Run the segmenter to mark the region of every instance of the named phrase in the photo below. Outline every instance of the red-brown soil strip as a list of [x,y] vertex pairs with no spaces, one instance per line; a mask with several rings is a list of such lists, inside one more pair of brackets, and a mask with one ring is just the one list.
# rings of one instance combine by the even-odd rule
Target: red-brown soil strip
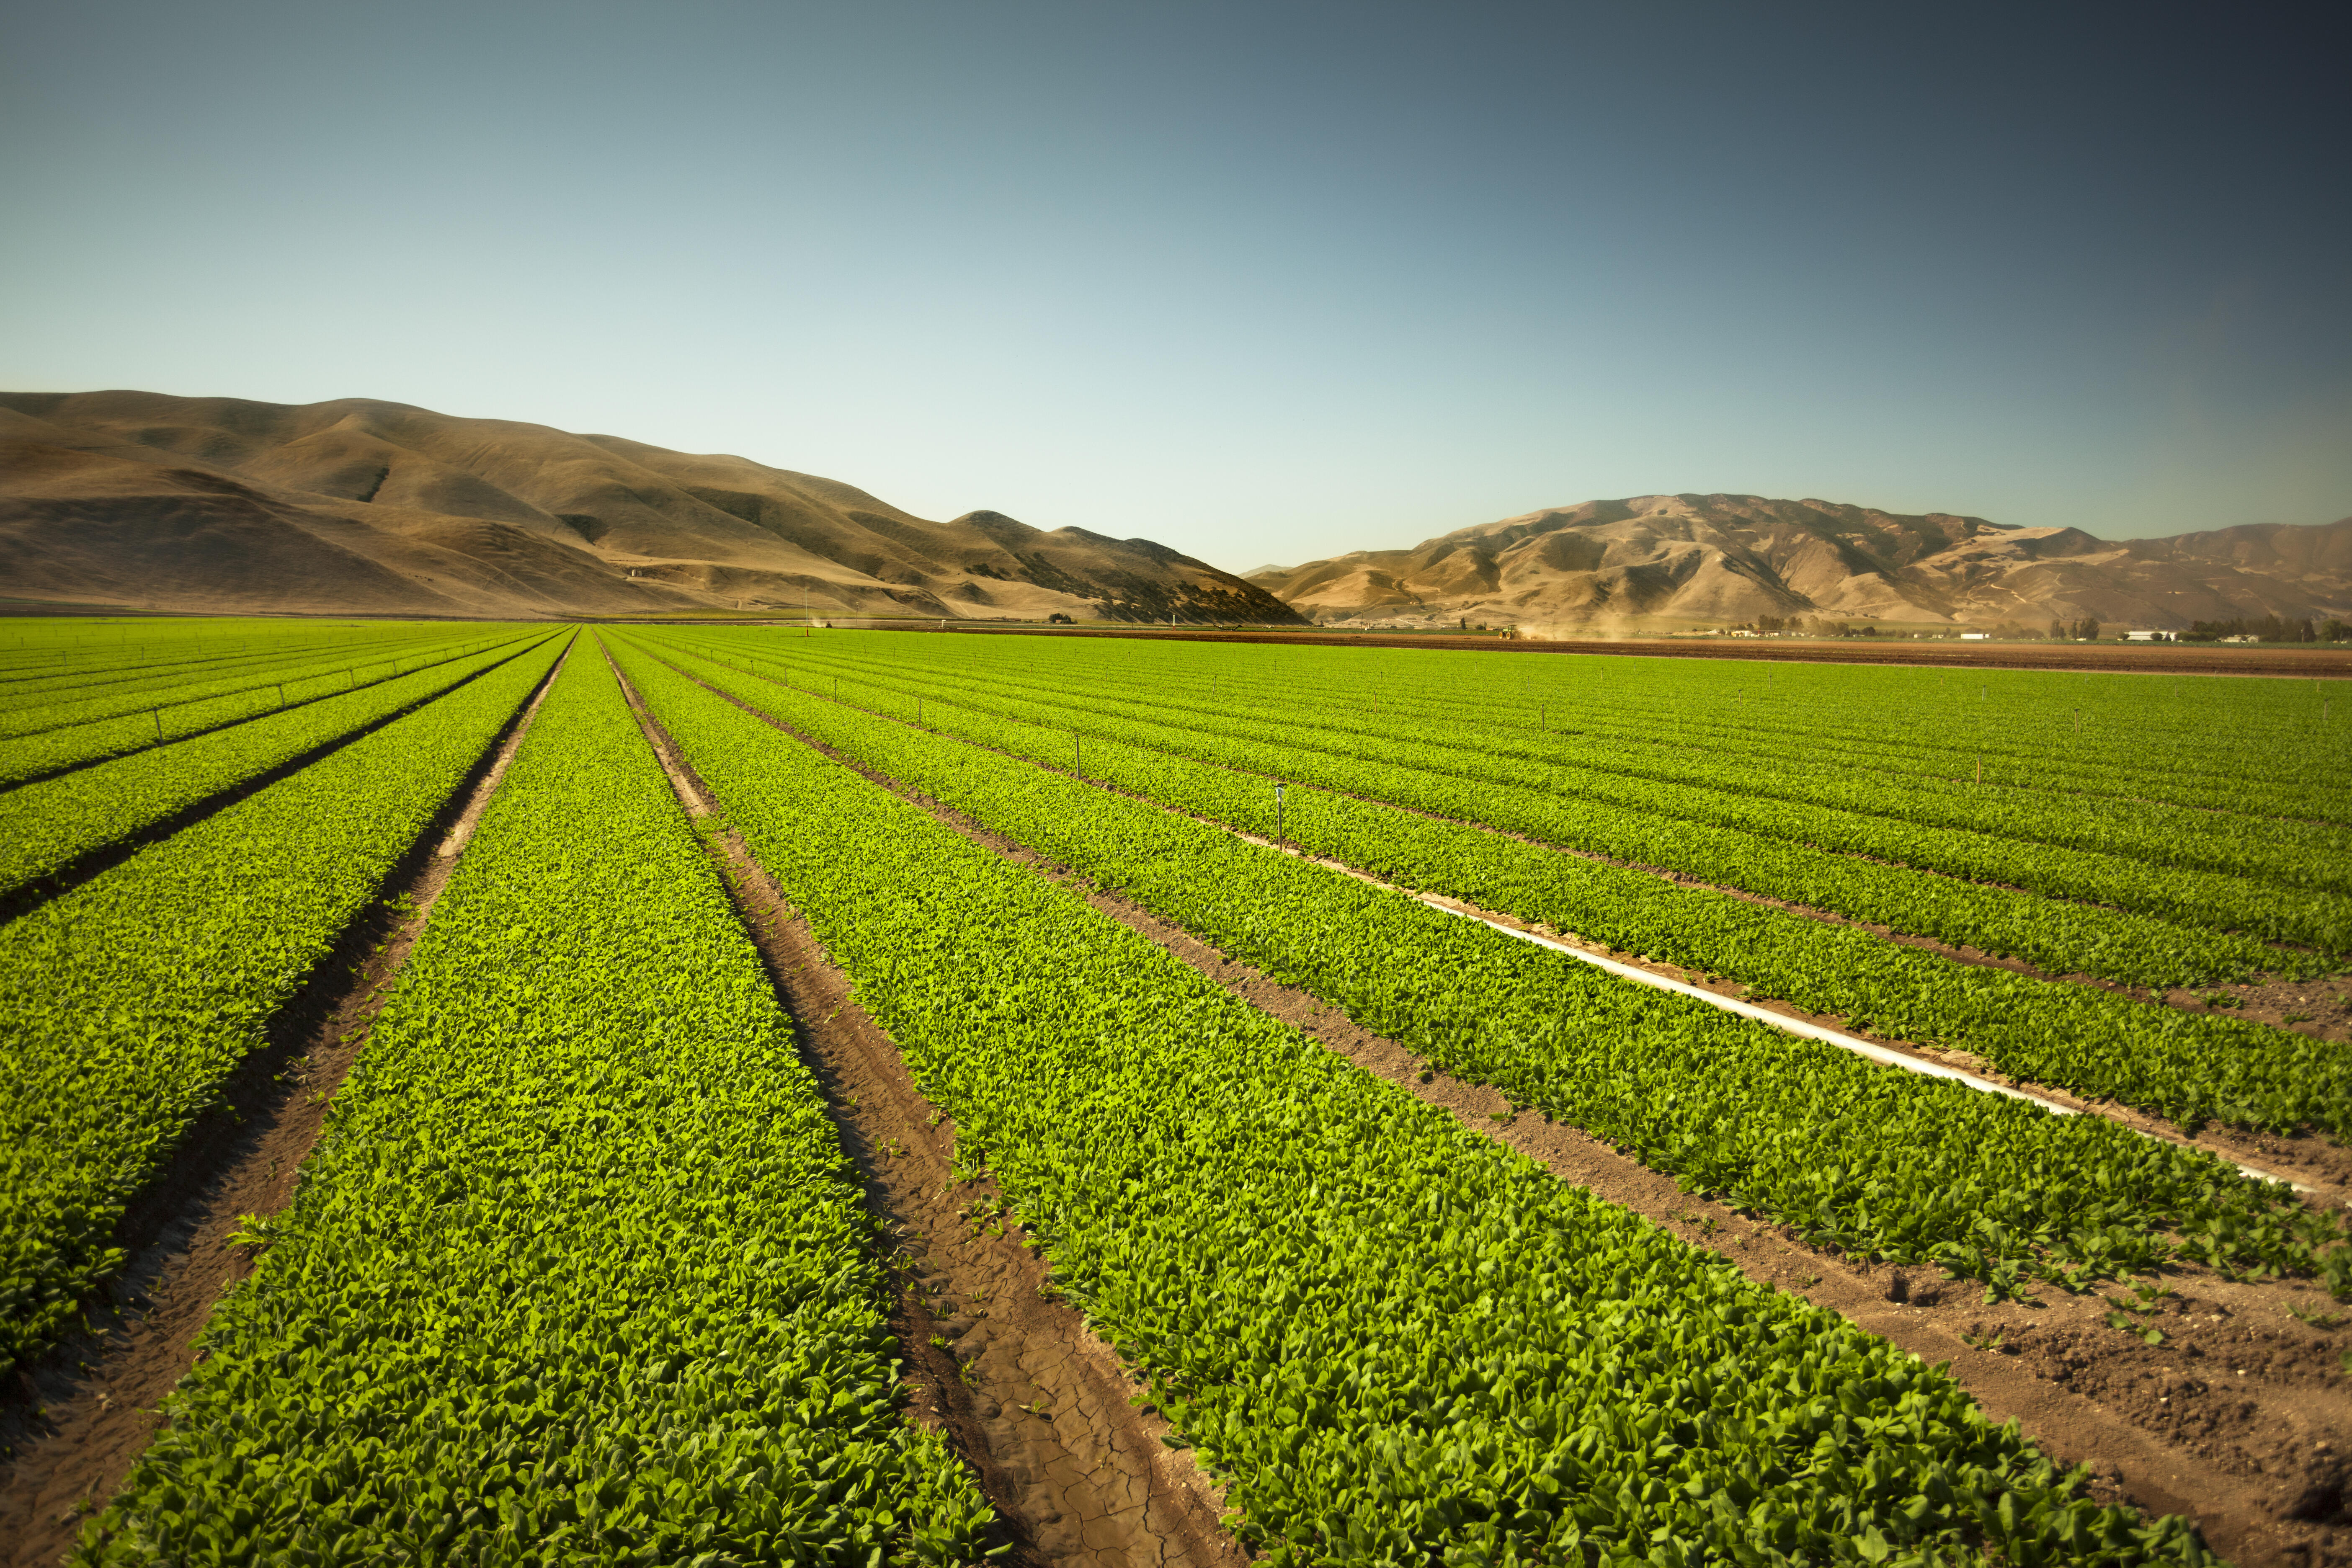
[[[896,1300],[891,1326],[899,1341],[910,1417],[940,1432],[967,1463],[1001,1521],[1011,1558],[1024,1564],[1239,1568],[1247,1555],[1219,1525],[1219,1497],[1191,1458],[1159,1440],[1171,1428],[1154,1411],[1133,1405],[1142,1387],[1076,1311],[1055,1296],[1046,1265],[1016,1227],[975,1216],[1001,1206],[992,1181],[951,1181],[956,1125],[917,1090],[895,1045],[856,1001],[852,984],[731,831],[708,836],[739,910],[786,1005],[876,1214],[890,1227]],[[713,798],[625,679],[624,689],[688,812],[709,815]]]
[[[763,713],[767,722],[926,809],[980,844],[1063,883],[1228,990],[1553,1172],[1730,1261],[1749,1278],[1803,1297],[1929,1363],[1943,1363],[1994,1420],[2017,1420],[2048,1455],[2092,1468],[2096,1497],[2194,1519],[2212,1547],[2241,1568],[2340,1568],[2352,1563],[2352,1379],[2341,1359],[2352,1351],[2351,1315],[2305,1282],[2232,1283],[2193,1265],[2168,1270],[2142,1320],[2166,1336],[2158,1346],[2105,1322],[2111,1307],[2100,1294],[1984,1306],[1977,1286],[1943,1279],[1939,1269],[1864,1263],[1800,1240],[1786,1228],[1678,1190],[1674,1178],[1580,1131],[1513,1108],[1500,1092],[1450,1078],[1301,989],[1281,984],[1169,922]],[[2109,1285],[2106,1294],[2132,1302],[2134,1281]]]
[[222,1089],[222,1102],[192,1127],[167,1164],[130,1205],[115,1237],[131,1259],[88,1319],[91,1329],[33,1367],[11,1373],[0,1409],[0,1568],[45,1568],[58,1562],[79,1538],[83,1521],[104,1508],[163,1422],[159,1404],[197,1362],[196,1338],[223,1293],[251,1272],[250,1256],[226,1241],[245,1215],[275,1215],[290,1203],[301,1164],[315,1145],[331,1101],[366,1041],[388,988],[424,931],[432,908],[564,662],[561,659],[385,881],[383,896],[352,924],[270,1026],[268,1043],[244,1061]]

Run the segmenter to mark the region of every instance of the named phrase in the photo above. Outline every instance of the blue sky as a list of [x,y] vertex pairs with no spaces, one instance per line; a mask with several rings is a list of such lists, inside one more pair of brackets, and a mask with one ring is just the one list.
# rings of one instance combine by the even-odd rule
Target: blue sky
[[1548,505],[1670,489],[1804,496],[2135,537],[2251,521],[2323,522],[2352,512],[2352,208],[2342,189],[2350,96],[2328,76],[2352,39],[2287,9],[1687,5],[843,4],[37,5],[0,5],[0,385],[14,390],[140,389],[294,402],[358,395],[719,452],[847,480],[927,517],[991,507],[1035,524],[1159,539],[1234,569],[1389,545]]

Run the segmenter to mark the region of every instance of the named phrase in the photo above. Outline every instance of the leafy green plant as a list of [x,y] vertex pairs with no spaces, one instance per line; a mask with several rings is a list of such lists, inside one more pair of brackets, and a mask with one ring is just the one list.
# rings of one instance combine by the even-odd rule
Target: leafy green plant
[[[2022,956],[2055,973],[2084,972],[2137,984],[2241,976],[2258,970],[2312,974],[2340,969],[2352,940],[2352,892],[2341,841],[2313,845],[2289,865],[2254,847],[2221,872],[2177,863],[2230,834],[2231,823],[2185,813],[2176,832],[2135,826],[2135,808],[2099,813],[2082,849],[2052,839],[2042,824],[2076,808],[2044,797],[2013,809],[1970,791],[1939,801],[1897,795],[1881,776],[1828,784],[1817,757],[1775,779],[1745,743],[1722,762],[1639,746],[1639,755],[1595,754],[1591,744],[1460,720],[1441,703],[1376,724],[1352,711],[1305,723],[1290,693],[1252,713],[1174,694],[1139,697],[1118,674],[994,679],[961,660],[952,676],[918,665],[894,668],[869,656],[859,659],[860,679],[880,701],[908,694],[969,702],[984,693],[988,707],[1096,743],[1116,740],[1501,826],[1552,841],[1815,904],[1902,930]],[[2327,951],[2317,957],[2268,949],[2259,939],[2306,942]],[[1903,821],[1905,805],[1946,820]],[[1827,789],[1834,807],[1801,800]],[[2256,841],[2284,825],[2259,824]]]
[[277,1232],[275,1219],[251,1214],[240,1215],[231,1234],[225,1239],[225,1245],[258,1253],[276,1238]]
[[1672,1550],[1677,1558],[1856,1560],[1854,1542],[1874,1538],[1923,1558],[1990,1545],[2018,1560],[2202,1561],[2191,1531],[2091,1503],[2081,1481],[1984,1417],[1948,1378],[1543,1171],[1252,1007],[1066,889],[1003,859],[624,645],[623,666],[901,1051],[924,1094],[957,1117],[962,1151],[1047,1241],[1055,1282],[1140,1373],[1183,1446],[1224,1483],[1239,1531],[1276,1565],[1567,1561]]
[[[0,1270],[0,1356],[29,1358],[68,1329],[80,1301],[122,1266],[111,1235],[127,1202],[216,1100],[220,1082],[265,1041],[269,1022],[333,946],[558,658],[562,642],[542,637],[537,647],[189,827],[0,927],[0,1060],[7,1064],[7,1091],[0,1094],[0,1232],[9,1238]],[[68,776],[100,778],[139,758]]]
[[[2080,1290],[2097,1279],[2153,1270],[2178,1255],[2221,1267],[2322,1274],[2347,1255],[2338,1217],[2308,1213],[2286,1188],[2244,1180],[2212,1155],[2140,1137],[2100,1117],[2055,1117],[2025,1103],[1891,1069],[1687,999],[1659,994],[1163,808],[1029,765],[975,744],[1011,728],[942,711],[925,732],[692,660],[693,673],[1063,864],[1095,875],[1224,952],[1318,995],[1454,1076],[1585,1128],[1704,1193],[1774,1217],[1819,1244],[1897,1263],[1934,1263],[1983,1286],[1987,1301],[2030,1300],[2036,1280]],[[1108,753],[1094,771],[1106,779],[1143,778],[1151,761]],[[649,686],[664,684],[647,660],[630,658]]]
[[465,656],[286,711],[270,713],[170,746],[158,747],[0,793],[0,894],[11,893],[261,773],[377,727],[549,644],[549,632],[537,630],[474,642]]
[[[2083,986],[2045,981],[1888,942],[1868,932],[1526,842],[1472,822],[1447,822],[1362,797],[1377,782],[1367,778],[1325,792],[1294,783],[1288,835],[1311,851],[1420,889],[1452,894],[1629,952],[1737,977],[1754,994],[1780,997],[1874,1032],[1969,1049],[2010,1074],[2143,1107],[2190,1125],[2210,1119],[2286,1131],[2306,1122],[2352,1133],[2352,1047],[2216,1014],[2191,1015]],[[1158,750],[1108,743],[1092,751],[1097,778],[1190,814],[1246,826],[1265,787],[1245,749],[1221,766]],[[1058,759],[1066,733],[944,703],[935,730],[1044,763]],[[695,665],[695,671],[751,700],[793,704],[776,685]],[[802,703],[795,710],[829,734],[846,710]],[[2168,927],[2149,951],[2178,956],[2189,933]],[[2098,944],[2109,955],[2126,949],[2112,931]],[[2063,967],[2100,968],[2082,953],[2067,954]],[[2046,908],[2027,922],[2040,930],[2060,916]],[[1971,940],[2000,952],[2001,943],[1978,931]]]
[[380,1016],[290,1210],[248,1285],[215,1313],[205,1358],[169,1402],[170,1419],[79,1555],[84,1562],[837,1563],[950,1566],[981,1559],[989,1510],[952,1453],[901,1415],[887,1315],[887,1249],[812,1072],[715,871],[593,647],[576,652],[544,703]]
[[[39,681],[0,684],[0,786],[11,786],[247,721],[348,689],[341,672],[356,661],[367,667],[370,685],[457,658],[499,640],[471,630],[453,636],[447,629],[391,626],[316,634],[272,656],[253,659],[204,659],[156,667],[84,668],[61,689]],[[40,686],[28,701],[16,699],[22,685]]]

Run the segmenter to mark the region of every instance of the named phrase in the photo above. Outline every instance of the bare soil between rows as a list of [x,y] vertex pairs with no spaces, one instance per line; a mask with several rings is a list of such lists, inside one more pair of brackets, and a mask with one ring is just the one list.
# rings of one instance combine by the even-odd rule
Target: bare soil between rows
[[[264,771],[186,805],[168,816],[113,841],[88,850],[69,861],[0,896],[0,923],[4,923],[76,888],[140,852],[226,809],[444,697],[450,696],[540,645],[543,639],[533,639],[528,646],[447,687],[321,742]],[[257,721],[272,715],[257,715],[244,722]],[[188,737],[177,737],[164,745],[175,744]]]
[[[940,1432],[969,1466],[1001,1521],[1011,1560],[1034,1568],[1061,1563],[1094,1568],[1237,1568],[1248,1556],[1219,1524],[1220,1498],[1192,1459],[1159,1440],[1171,1428],[1154,1411],[1133,1405],[1142,1386],[1053,1289],[1047,1266],[1017,1228],[990,1216],[1003,1205],[992,1180],[952,1181],[956,1123],[921,1095],[893,1043],[856,1001],[853,984],[730,831],[712,843],[740,913],[793,1020],[874,1211],[890,1228],[897,1296],[891,1328],[898,1339],[910,1417]],[[714,799],[625,679],[623,688],[689,814],[706,816]]]
[[[2241,1017],[2325,1039],[2352,1039],[2352,973],[2339,973],[2301,981],[2267,974],[2252,982],[2216,982],[2199,987],[2140,987],[2082,973],[2055,973],[2012,956],[1898,931],[1891,926],[1710,880],[1651,863],[1631,860],[1397,802],[1315,784],[1307,787],[1364,805],[1390,808],[1431,821],[1476,830],[1568,857],[1648,875],[1682,888],[1706,891],[1782,910],[1822,923],[1859,929],[1885,941],[1973,966],[1994,968],[2048,982],[2084,985],[2139,1001],[2194,1012],[2210,1011],[2217,995]],[[1796,841],[1800,847],[1969,886],[1986,886],[2038,898],[2050,897],[2027,888],[1959,876],[1930,868]],[[1273,776],[1166,752],[1171,757],[1273,783]],[[2132,913],[2119,907],[2065,898],[2052,901]],[[1648,961],[1597,948],[1631,963]]]
[[[938,802],[762,713],[765,721],[919,805],[994,851],[1060,881],[1235,994],[1551,1171],[1728,1260],[1750,1279],[1802,1297],[1931,1363],[1943,1363],[1994,1420],[2016,1420],[2046,1454],[2091,1469],[2097,1497],[2194,1519],[2210,1546],[2242,1568],[2339,1568],[2352,1563],[2352,1326],[2318,1326],[2341,1310],[2307,1282],[2231,1283],[2194,1266],[2168,1271],[2140,1321],[2166,1334],[2159,1346],[2106,1324],[2107,1300],[2048,1292],[2035,1304],[1983,1305],[1979,1289],[1933,1270],[1864,1263],[1803,1242],[1781,1226],[1681,1191],[1673,1179],[1585,1132],[1513,1108],[1496,1090],[1437,1073],[1398,1043],[1370,1032],[1304,990],[1286,985]],[[2132,1300],[2130,1285],[2115,1285],[2105,1294]]]
[[[282,700],[275,707],[231,717],[123,750],[61,764],[13,780],[6,787],[20,788],[168,746],[194,740],[300,709],[336,697],[344,696],[466,658],[467,654],[423,663],[340,689],[288,701]],[[129,712],[79,722],[91,724],[115,722],[127,718],[136,718],[152,710],[134,710]],[[32,731],[7,737],[9,741],[21,741],[61,729],[79,728],[79,724],[57,725],[48,730]],[[245,694],[241,691],[190,700],[194,703]],[[154,708],[184,706],[187,703],[158,703]],[[273,683],[265,682],[247,690],[263,689]]]
[[[1394,809],[1423,819],[1491,834],[1567,857],[1648,875],[1684,889],[1712,892],[1794,914],[1822,924],[1852,927],[1884,940],[1971,966],[1995,968],[2045,982],[2083,985],[2145,1003],[2194,1013],[2226,1007],[2239,1017],[2326,1040],[2352,1040],[2352,969],[2300,980],[2266,973],[2252,981],[2159,988],[2129,984],[2086,973],[2049,972],[2013,956],[1898,931],[1888,925],[1693,876],[1669,868],[1623,858],[1382,798],[1316,784],[1300,786],[1372,806]],[[1969,886],[1986,886],[2033,897],[2049,897],[2032,889],[1831,847],[1823,852]],[[2352,1152],[2321,1142],[2319,1159],[2338,1169],[2337,1180],[2352,1179]],[[1274,784],[1276,778],[1226,763],[1161,752],[1177,761],[1209,767]],[[1676,968],[1570,938],[1583,947],[1679,977]],[[1081,773],[1020,757],[1022,761],[1143,799]],[[2120,908],[2071,898],[2052,901],[2132,913]],[[1791,1006],[1781,1010],[1823,1022],[1832,1016],[1803,1015]],[[906,721],[874,709],[858,709],[877,717]],[[987,713],[982,702],[957,704]],[[1183,813],[1218,826],[1230,824]],[[1736,989],[1716,986],[1727,995],[1740,994]],[[1752,997],[1779,1008],[1778,1000]]]
[[222,1104],[192,1129],[168,1163],[131,1205],[116,1235],[131,1260],[89,1318],[92,1331],[9,1378],[0,1425],[0,1568],[45,1568],[58,1562],[120,1488],[163,1420],[157,1407],[198,1360],[197,1339],[220,1298],[252,1271],[249,1254],[227,1244],[244,1215],[273,1215],[287,1207],[338,1088],[365,1045],[385,991],[412,951],[462,850],[563,665],[561,658],[384,882],[384,893],[348,930],[269,1027],[268,1043],[247,1058],[222,1089]]
[[[2089,1099],[2066,1089],[2007,1074],[1974,1053],[1927,1045],[1859,1027],[1842,1015],[1813,1013],[1734,979],[1614,949],[1577,933],[1454,898],[1407,889],[1417,896],[1795,1020],[1834,1029],[1923,1061],[1951,1067],[2085,1113],[2097,1114],[2163,1141],[2200,1149],[2311,1188],[2310,1201],[2324,1206],[2341,1205],[2352,1197],[2352,1148],[2319,1133],[2282,1134],[2210,1123],[2188,1135],[2162,1118],[2121,1102]],[[2201,996],[2221,991],[2258,1000],[2237,1016],[2283,1027],[2290,1005],[2301,1005],[2338,1026],[2307,1022],[2296,1030],[2323,1039],[2352,1037],[2352,998],[2324,988],[2332,983],[2352,987],[2352,975],[2335,982],[2287,982],[2159,993],[2082,974],[2056,975],[2011,958],[1896,931],[1889,927],[1697,879],[1646,864],[1626,861],[1408,806],[1394,806],[1409,815],[1490,833],[1560,855],[1640,872],[1676,885],[1785,910],[1823,924],[1845,926],[1971,966],[1997,968],[2049,983],[2082,984],[2144,1003],[2204,1012]],[[1395,886],[1353,866],[1250,834],[1221,819],[1203,816],[1123,789],[1099,778],[952,736],[975,747],[1258,843],[1310,858],[1328,868],[1383,886]],[[844,702],[870,717],[906,725],[902,718]]]

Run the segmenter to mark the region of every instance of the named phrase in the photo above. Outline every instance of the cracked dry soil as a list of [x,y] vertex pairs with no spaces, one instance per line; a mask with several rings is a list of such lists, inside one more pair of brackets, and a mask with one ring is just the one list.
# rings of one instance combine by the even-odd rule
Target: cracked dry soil
[[[1216,1490],[1190,1458],[1160,1441],[1170,1426],[1139,1400],[1142,1388],[1076,1311],[1054,1296],[1047,1267],[1016,1227],[995,1216],[1003,1203],[992,1181],[952,1182],[955,1124],[919,1094],[893,1043],[856,1002],[852,984],[731,833],[715,834],[711,844],[743,917],[789,1009],[875,1212],[890,1228],[898,1295],[891,1326],[900,1342],[910,1416],[941,1432],[973,1471],[1023,1564],[1149,1565],[1174,1568],[1239,1568],[1248,1556],[1220,1525]],[[708,816],[711,797],[625,679],[625,693],[688,813]]]

